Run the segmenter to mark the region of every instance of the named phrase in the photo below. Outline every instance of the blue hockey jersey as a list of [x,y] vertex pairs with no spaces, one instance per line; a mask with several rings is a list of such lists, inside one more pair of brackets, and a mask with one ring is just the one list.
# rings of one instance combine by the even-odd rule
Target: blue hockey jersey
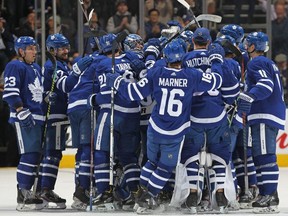
[[[106,80],[105,73],[111,72],[112,64],[112,58],[105,56],[99,63],[96,67],[96,76],[98,80],[100,87],[100,92],[97,94],[96,99],[97,104],[99,105],[101,109],[110,112],[111,104],[111,88],[106,85]],[[140,106],[138,102],[132,102],[127,100],[127,98],[120,95],[116,93],[114,96],[114,108],[115,114],[125,116],[129,115],[131,117],[135,116],[135,117],[140,115]],[[123,54],[115,57],[115,71],[121,75],[128,81],[126,82],[134,81],[134,76],[131,68],[129,59]]]
[[[57,95],[56,99],[55,104],[51,105],[50,113],[49,118],[49,123],[52,123],[67,118],[67,112],[68,98],[67,93],[71,91],[71,90],[78,81],[78,77],[73,75],[69,76],[69,74],[70,70],[68,66],[65,62],[57,60],[57,67],[55,72],[56,74],[55,84],[54,91]],[[47,92],[51,90],[53,77],[54,69],[52,62],[49,60],[45,63],[43,73],[44,82],[43,80],[44,88],[44,92]],[[47,111],[47,103],[43,103],[43,108],[45,114]]]
[[41,76],[41,70],[40,66],[34,63],[32,64],[28,64],[22,61],[18,60],[14,60],[7,64],[4,72],[4,78],[5,82],[4,86],[3,99],[9,104],[10,110],[10,116],[9,123],[18,122],[16,115],[16,108],[23,106],[25,108],[29,109],[35,121],[39,124],[44,124],[45,117],[42,109],[43,93],[43,86]]
[[147,77],[142,79],[136,83],[129,83],[121,81],[118,92],[126,98],[132,101],[141,100],[151,94],[156,102],[149,121],[149,126],[158,136],[165,138],[175,138],[183,136],[187,131],[190,126],[190,114],[191,110],[192,96],[195,91],[205,91],[220,87],[222,83],[221,74],[222,76],[221,66],[218,62],[212,65],[213,71],[220,73],[221,75],[214,73],[203,73],[192,68],[176,69],[165,67],[159,67],[155,66],[148,70]]
[[247,66],[246,83],[248,92],[253,94],[256,98],[254,102],[252,103],[251,110],[247,118],[250,125],[257,123],[264,123],[276,127],[280,129],[284,129],[285,124],[286,110],[283,93],[283,89],[278,68],[273,61],[263,56],[259,56],[254,58],[249,62]]
[[[215,89],[208,91],[202,91],[194,92],[193,97],[193,102],[191,110],[191,121],[192,126],[199,127],[210,128],[214,127],[219,124],[226,119],[227,115],[226,113],[224,104],[221,93],[219,89]],[[194,68],[198,69],[202,73],[206,72],[208,73],[211,71],[208,53],[207,49],[198,49],[187,53],[183,58],[182,63],[184,68]]]
[[94,59],[91,65],[80,75],[78,83],[74,86],[74,88],[70,91],[69,96],[68,110],[68,114],[76,110],[88,109],[87,103],[87,99],[91,94],[100,92],[99,91],[99,85],[98,81],[96,77],[96,68],[98,64],[98,62],[105,58],[105,56],[96,54]]

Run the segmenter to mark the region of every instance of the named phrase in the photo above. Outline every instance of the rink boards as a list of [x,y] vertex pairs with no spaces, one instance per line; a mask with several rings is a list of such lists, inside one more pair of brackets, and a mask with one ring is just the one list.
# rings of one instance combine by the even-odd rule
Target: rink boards
[[[288,120],[286,120],[285,130],[280,130],[277,137],[276,152],[277,150],[277,160],[280,167],[288,167]],[[67,142],[67,148],[63,153],[63,157],[60,164],[60,167],[65,168],[73,168],[75,163],[75,159],[76,149],[72,149],[71,146],[71,134],[70,129],[69,127],[68,132],[69,136]],[[288,118],[288,109],[286,109],[286,115]]]

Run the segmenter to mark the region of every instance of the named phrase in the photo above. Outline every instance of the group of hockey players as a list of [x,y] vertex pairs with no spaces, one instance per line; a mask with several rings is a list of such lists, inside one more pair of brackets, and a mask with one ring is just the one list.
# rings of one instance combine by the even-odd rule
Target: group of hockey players
[[72,134],[72,146],[78,150],[75,156],[75,187],[72,208],[80,210],[92,209],[97,212],[121,209],[143,214],[174,208],[190,213],[214,210],[225,214],[229,209],[252,208],[255,213],[276,213],[279,202],[277,188],[279,171],[276,159],[276,137],[279,129],[284,129],[285,121],[285,108],[282,86],[279,71],[274,62],[265,57],[265,52],[269,50],[267,34],[260,32],[251,32],[244,38],[244,32],[241,26],[231,24],[223,27],[213,42],[208,29],[199,27],[194,32],[187,30],[171,41],[168,39],[179,31],[179,27],[160,38],[152,38],[145,44],[138,34],[129,34],[120,44],[118,35],[109,34],[96,38],[93,44],[94,53],[81,58],[69,68],[67,64],[69,49],[69,41],[60,33],[49,35],[46,41],[46,47],[53,57],[47,60],[42,70],[35,62],[38,46],[33,38],[24,36],[17,39],[14,46],[19,59],[9,62],[4,70],[5,84],[3,99],[11,106],[10,122],[16,126],[19,150],[21,156],[17,171],[17,210],[22,211],[47,208],[66,209],[66,200],[57,195],[54,191],[59,165],[65,145],[65,130],[70,123]]

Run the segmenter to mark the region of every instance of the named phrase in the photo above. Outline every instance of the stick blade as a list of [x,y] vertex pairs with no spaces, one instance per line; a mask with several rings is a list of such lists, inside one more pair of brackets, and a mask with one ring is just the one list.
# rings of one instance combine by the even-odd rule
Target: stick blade
[[186,8],[187,8],[188,11],[190,9],[190,5],[184,0],[176,0],[181,4]]
[[129,32],[126,30],[124,30],[118,34],[115,40],[117,43],[121,42],[128,36]]
[[221,23],[222,19],[222,17],[218,15],[208,14],[202,14],[196,17],[197,21],[209,21],[217,23]]

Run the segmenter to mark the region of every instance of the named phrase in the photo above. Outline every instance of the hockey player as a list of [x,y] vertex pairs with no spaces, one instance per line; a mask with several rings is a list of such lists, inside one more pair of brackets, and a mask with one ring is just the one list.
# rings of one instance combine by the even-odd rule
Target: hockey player
[[[114,209],[113,200],[114,202],[113,192],[113,188],[109,186],[109,161],[110,141],[111,89],[106,85],[105,78],[105,74],[107,70],[111,70],[112,62],[112,46],[113,42],[116,38],[116,35],[112,34],[107,34],[100,38],[99,41],[100,47],[104,57],[95,67],[96,77],[99,83],[100,91],[97,95],[91,95],[88,99],[89,104],[92,106],[96,104],[100,106],[99,114],[96,125],[95,136],[94,162],[95,184],[97,192],[97,196],[93,203],[94,208],[97,210],[109,210]],[[113,132],[115,137],[114,142],[115,156],[119,161],[124,170],[125,178],[129,191],[136,191],[139,184],[140,169],[138,163],[138,156],[137,151],[140,146],[140,105],[136,102],[129,102],[118,94],[115,94],[114,101],[114,128]],[[124,54],[120,54],[119,47],[116,47],[115,58],[115,71],[120,73],[128,80],[134,80],[130,59]],[[123,205],[134,205],[132,198],[131,199],[124,200]]]
[[284,129],[285,121],[285,112],[286,110],[283,98],[283,88],[279,78],[280,76],[279,71],[275,63],[264,56],[264,53],[268,51],[268,36],[262,32],[253,32],[248,34],[244,42],[245,47],[251,59],[247,66],[246,83],[247,87],[244,92],[240,94],[238,102],[238,112],[240,116],[247,116],[247,124],[251,127],[252,147],[253,159],[256,167],[257,177],[257,185],[259,188],[259,195],[254,203],[252,203],[253,211],[256,213],[272,213],[279,212],[278,209],[279,200],[277,190],[279,171],[276,158],[276,138],[279,129]]
[[69,117],[71,127],[72,135],[72,147],[77,149],[75,157],[75,191],[73,194],[73,202],[71,206],[74,209],[81,210],[85,211],[89,202],[90,196],[89,198],[91,175],[92,173],[92,180],[94,183],[94,174],[91,169],[91,152],[91,144],[93,149],[94,147],[93,139],[92,135],[95,128],[95,124],[90,121],[92,117],[96,118],[98,106],[93,110],[87,102],[88,95],[94,94],[99,92],[99,85],[97,79],[96,80],[95,68],[98,63],[101,59],[97,46],[96,41],[99,38],[96,38],[95,43],[91,44],[93,47],[94,51],[92,55],[94,59],[91,65],[83,72],[79,78],[79,81],[71,91],[70,90],[68,101],[68,108],[67,112]]
[[[151,212],[151,208],[154,208],[155,202],[157,207],[157,196],[167,182],[176,166],[178,159],[178,155],[186,132],[190,125],[189,117],[191,108],[192,98],[193,92],[210,90],[221,86],[222,78],[221,64],[223,61],[222,56],[223,50],[220,46],[214,45],[210,51],[209,61],[213,64],[211,70],[215,73],[203,73],[192,68],[181,69],[181,62],[182,58],[186,52],[186,48],[182,46],[183,42],[178,42],[183,39],[175,39],[165,47],[163,52],[168,65],[167,67],[159,67],[155,66],[148,70],[147,77],[142,79],[136,83],[128,83],[120,76],[116,74],[106,74],[107,81],[107,85],[112,86],[122,95],[130,101],[140,100],[152,93],[157,103],[154,108],[149,121],[147,137],[147,150],[148,160],[141,170],[140,182],[141,186],[135,195],[138,206],[137,213],[141,214]],[[159,47],[154,47],[155,51]],[[149,203],[145,199],[150,199]]]
[[5,84],[4,88],[3,99],[9,104],[10,110],[10,117],[9,121],[15,125],[17,134],[20,159],[17,169],[17,192],[18,190],[17,201],[18,205],[16,209],[19,211],[38,210],[44,208],[43,201],[32,192],[31,189],[35,179],[35,174],[39,161],[41,151],[42,139],[42,131],[44,123],[44,114],[42,110],[43,91],[43,87],[41,79],[41,69],[38,64],[34,63],[38,49],[38,45],[32,37],[24,36],[19,38],[15,42],[15,48],[18,58],[17,60],[9,62],[6,67],[4,73]]
[[[223,69],[223,88],[210,91],[195,92],[193,96],[193,102],[191,110],[191,126],[189,131],[186,135],[181,158],[182,163],[186,165],[191,192],[185,203],[186,207],[195,213],[198,201],[202,196],[202,192],[204,181],[204,167],[206,167],[208,174],[207,173],[208,182],[212,182],[206,186],[212,196],[212,208],[220,207],[220,211],[226,212],[228,192],[234,188],[229,188],[228,182],[229,178],[223,179],[222,176],[229,174],[230,148],[230,136],[229,125],[222,95],[223,90],[227,89],[224,96],[233,98],[236,98],[238,92],[237,87],[238,82],[234,75],[226,68]],[[197,28],[193,35],[193,40],[194,50],[186,54],[183,59],[183,64],[186,69],[192,67],[204,72],[210,72],[210,65],[207,47],[211,41],[211,37],[208,29],[204,28]],[[203,156],[201,159],[201,154],[205,156],[207,152],[210,157],[206,160]],[[228,91],[230,88],[231,92]]]
[[[241,127],[242,119],[240,115],[236,115],[232,122],[231,126],[232,152],[232,159],[236,170],[237,182],[240,188],[239,200],[240,208],[251,208],[252,202],[258,194],[258,189],[256,185],[256,169],[253,161],[252,154],[252,149],[250,144],[247,147],[246,155],[244,155],[243,138],[243,131]],[[222,27],[220,31],[221,34],[230,36],[235,39],[236,45],[241,46],[244,36],[244,31],[242,27],[238,25],[233,24],[229,24]],[[246,50],[241,50],[242,54],[242,59],[235,58],[239,63],[243,74],[246,69],[249,60],[249,56]],[[247,195],[245,192],[245,184],[244,180],[245,176],[244,169],[244,157],[247,157],[248,181],[249,192]],[[242,76],[241,72],[238,76],[236,73],[236,77],[239,77],[240,85],[244,86],[244,73]]]
[[[68,95],[67,95],[78,81],[80,74],[92,63],[92,57],[87,56],[81,59],[72,66],[72,70],[70,70],[67,64],[68,57],[68,53],[70,50],[70,44],[66,37],[58,33],[47,36],[46,44],[47,49],[56,59],[56,69],[52,64],[51,60],[49,60],[45,63],[43,72],[44,80],[44,91],[47,96],[48,102],[51,103],[51,107],[47,124],[47,130],[45,140],[45,149],[41,165],[41,169],[40,173],[41,179],[40,183],[41,197],[46,205],[47,208],[58,208],[62,209],[67,208],[65,204],[66,200],[60,197],[53,191],[58,173],[59,164],[62,157],[62,152],[65,148],[65,135],[67,123],[67,107]],[[43,103],[44,113],[48,112],[47,107],[47,103]],[[56,85],[52,93],[51,91],[52,85]],[[69,76],[70,72],[72,76]]]

